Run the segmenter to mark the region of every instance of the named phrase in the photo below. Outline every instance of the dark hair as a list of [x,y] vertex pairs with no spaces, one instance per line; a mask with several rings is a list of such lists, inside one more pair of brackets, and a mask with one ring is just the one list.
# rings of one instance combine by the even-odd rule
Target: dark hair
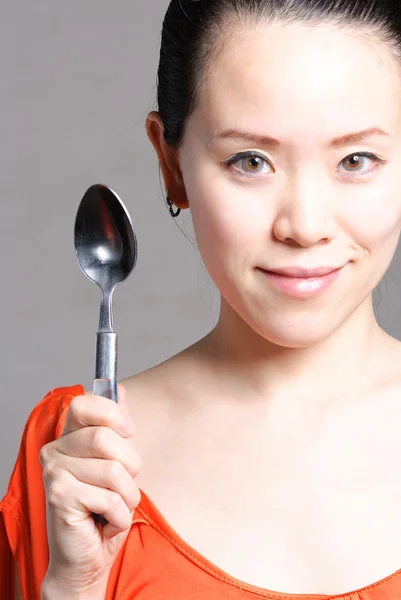
[[223,46],[224,40],[223,32],[228,31],[230,26],[241,21],[255,27],[262,19],[268,22],[278,21],[284,24],[298,23],[315,26],[324,23],[356,29],[362,34],[366,34],[371,41],[373,33],[379,41],[386,43],[401,66],[401,0],[171,0],[164,19],[163,25],[158,73],[158,109],[165,128],[164,139],[170,146],[179,147],[182,143],[186,122],[196,108],[201,91],[207,80],[211,60]]

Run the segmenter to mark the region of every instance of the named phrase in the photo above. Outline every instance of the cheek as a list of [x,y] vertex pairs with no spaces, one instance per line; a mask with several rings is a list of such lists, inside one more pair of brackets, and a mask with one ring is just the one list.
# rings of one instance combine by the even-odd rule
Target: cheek
[[345,205],[349,208],[344,210],[342,215],[343,227],[360,248],[370,253],[387,250],[391,251],[396,248],[401,226],[401,194],[397,191],[398,187],[394,181],[385,185],[380,185],[369,188],[361,189],[360,195],[350,194],[349,199],[345,198]]
[[191,210],[195,232],[199,249],[206,266],[217,261],[224,263],[226,269],[236,269],[235,265],[242,264],[255,258],[259,246],[266,245],[269,226],[268,219],[264,220],[266,224],[263,228],[263,217],[255,213],[255,203],[247,202],[247,195],[242,191],[227,189],[221,185],[202,185],[197,186],[191,197]]

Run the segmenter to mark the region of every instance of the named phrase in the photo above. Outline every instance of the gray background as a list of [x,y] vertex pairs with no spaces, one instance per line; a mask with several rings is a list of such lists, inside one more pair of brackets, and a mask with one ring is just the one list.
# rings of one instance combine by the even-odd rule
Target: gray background
[[[73,229],[76,211],[86,189],[95,182],[108,184],[121,196],[130,213],[138,239],[139,257],[135,271],[114,295],[115,327],[119,336],[119,378],[124,378],[158,363],[204,336],[216,323],[220,298],[202,263],[193,240],[193,229],[188,211],[173,222],[164,203],[164,188],[160,181],[157,157],[145,133],[146,113],[156,108],[156,83],[161,27],[168,0],[83,0],[79,2],[55,0],[13,1],[4,5],[0,22],[1,105],[0,118],[1,144],[1,250],[2,284],[1,367],[2,385],[0,435],[0,498],[4,495],[17,454],[23,427],[32,409],[51,388],[81,383],[89,390],[94,370],[94,347],[100,297],[99,289],[80,272],[73,245]],[[401,277],[399,250],[375,297],[379,322],[393,336],[401,339],[399,312]]]

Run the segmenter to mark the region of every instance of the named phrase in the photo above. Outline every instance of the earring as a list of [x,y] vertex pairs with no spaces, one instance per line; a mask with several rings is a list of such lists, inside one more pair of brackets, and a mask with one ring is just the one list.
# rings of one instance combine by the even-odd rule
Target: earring
[[180,208],[176,208],[178,209],[174,212],[173,208],[173,204],[169,196],[169,194],[168,192],[166,199],[167,205],[168,203],[170,215],[174,218],[178,216],[180,214],[181,210]]

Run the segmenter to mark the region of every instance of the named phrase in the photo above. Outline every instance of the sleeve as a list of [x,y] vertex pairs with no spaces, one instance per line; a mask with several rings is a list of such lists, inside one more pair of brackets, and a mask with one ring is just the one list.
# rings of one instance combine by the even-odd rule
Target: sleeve
[[68,407],[73,397],[84,394],[85,390],[82,385],[52,389],[33,409],[25,426],[14,468],[12,472],[6,494],[0,504],[0,587],[2,600],[14,600],[14,560],[18,565],[22,592],[24,600],[40,600],[40,588],[48,567],[49,557],[46,524],[46,502],[39,453],[42,446],[61,436],[64,426]]

